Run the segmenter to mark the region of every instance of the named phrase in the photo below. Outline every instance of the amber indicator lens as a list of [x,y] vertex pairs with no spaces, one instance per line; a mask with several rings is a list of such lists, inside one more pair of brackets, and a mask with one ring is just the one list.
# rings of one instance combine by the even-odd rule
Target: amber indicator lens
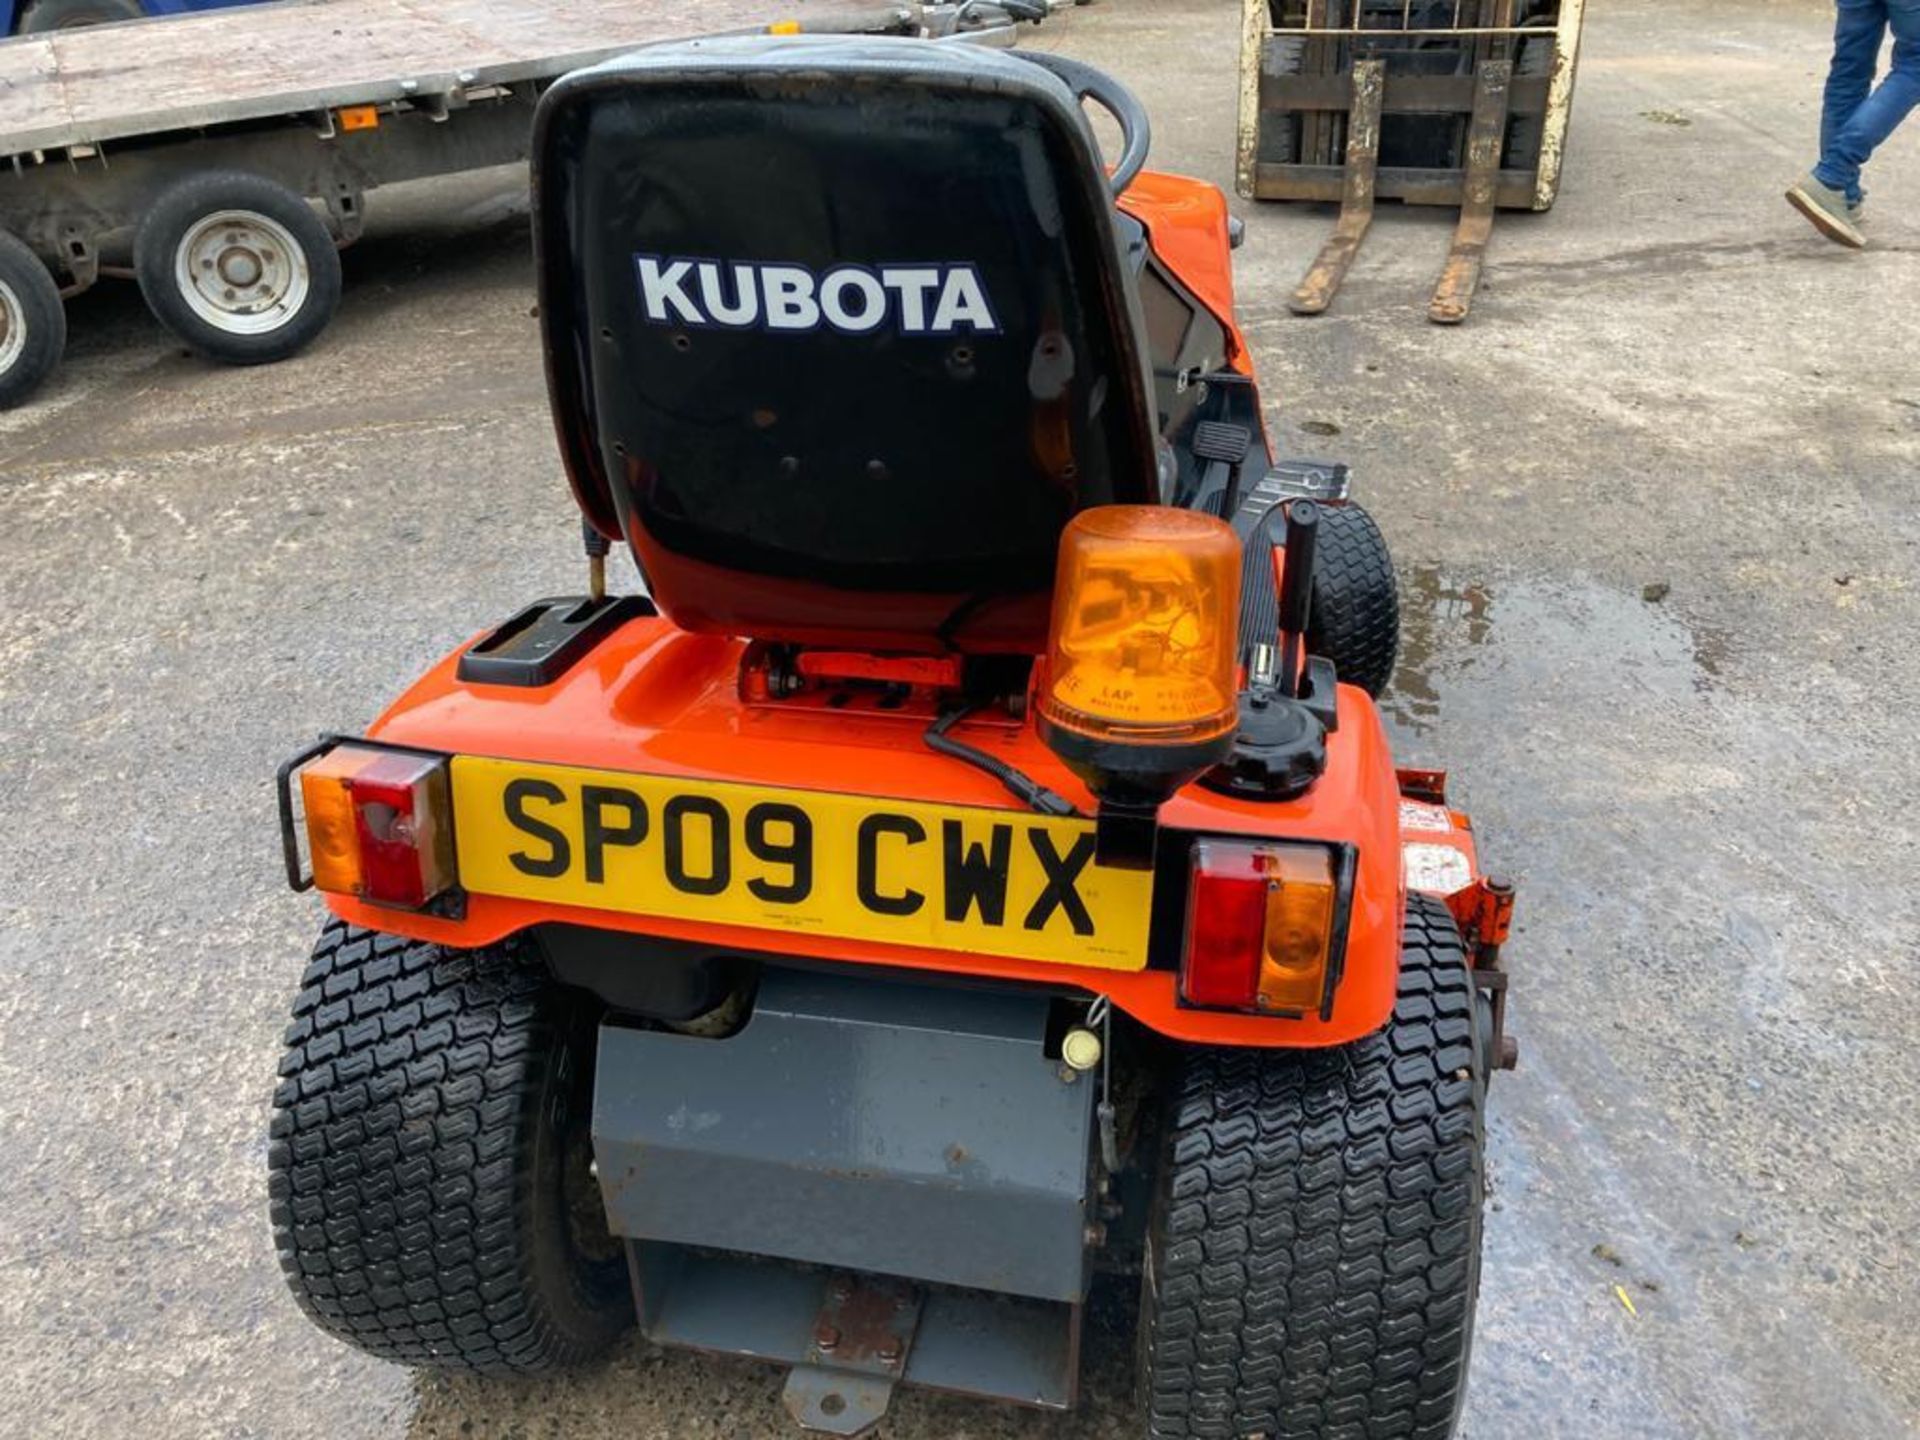
[[1259,1009],[1300,1013],[1318,1011],[1323,998],[1336,909],[1336,889],[1331,852],[1318,847],[1275,846],[1266,851],[1267,900],[1257,1000]]
[[1062,536],[1053,606],[1048,682],[1040,707],[1050,724],[1091,737],[1135,744],[1205,742],[1233,730],[1237,720],[1237,639],[1241,565],[1240,544],[1229,526],[1214,517],[1158,505],[1091,508],[1075,517]]

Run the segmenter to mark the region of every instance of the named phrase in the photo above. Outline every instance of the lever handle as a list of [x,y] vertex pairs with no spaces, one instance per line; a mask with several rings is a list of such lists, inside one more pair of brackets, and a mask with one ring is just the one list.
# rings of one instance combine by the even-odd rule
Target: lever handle
[[1285,542],[1280,554],[1279,599],[1280,662],[1277,688],[1283,696],[1297,697],[1304,664],[1305,635],[1309,624],[1320,508],[1313,501],[1301,499],[1287,504]]

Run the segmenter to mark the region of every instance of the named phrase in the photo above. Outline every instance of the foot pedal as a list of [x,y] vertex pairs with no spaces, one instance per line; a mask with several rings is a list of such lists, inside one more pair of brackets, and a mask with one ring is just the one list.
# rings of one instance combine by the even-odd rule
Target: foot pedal
[[896,1383],[903,1375],[918,1327],[923,1301],[921,1291],[906,1282],[879,1277],[842,1275],[830,1281],[814,1327],[806,1360],[791,1371],[783,1395],[783,1404],[804,1430],[841,1436],[858,1436],[885,1417]]
[[1252,432],[1246,427],[1222,421],[1203,421],[1196,426],[1192,442],[1193,453],[1199,458],[1236,466],[1244,461],[1252,443]]
[[1221,421],[1203,421],[1195,427],[1191,445],[1196,458],[1207,462],[1193,494],[1190,508],[1215,516],[1223,515],[1238,481],[1240,469],[1252,447],[1253,435],[1248,427]]

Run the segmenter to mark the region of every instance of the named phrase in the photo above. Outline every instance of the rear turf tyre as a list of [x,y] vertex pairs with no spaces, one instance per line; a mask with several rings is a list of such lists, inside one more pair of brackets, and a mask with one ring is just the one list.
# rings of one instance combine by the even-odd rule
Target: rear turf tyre
[[204,172],[179,179],[155,201],[135,233],[134,264],[139,287],[150,309],[166,328],[199,353],[227,364],[259,364],[287,358],[313,340],[327,326],[339,302],[342,282],[339,254],[324,224],[301,196],[271,180],[241,172]]
[[0,410],[22,403],[57,366],[66,342],[66,320],[61,297],[51,273],[32,250],[10,234],[0,230]]
[[509,944],[478,951],[451,951],[332,922],[322,932],[294,1008],[271,1124],[269,1161],[272,1228],[283,1271],[299,1304],[323,1330],[379,1358],[452,1372],[534,1375],[586,1360],[605,1350],[634,1319],[623,1258],[611,1240],[587,1164],[594,1020],[587,1006]]
[[17,28],[21,34],[67,30],[143,17],[144,12],[137,0],[34,0],[27,8]]
[[1390,552],[1377,524],[1362,506],[1350,504],[1321,507],[1307,643],[1308,652],[1332,660],[1341,681],[1359,686],[1377,698],[1389,683],[1397,656],[1400,629],[1397,584]]
[[1464,1395],[1478,1282],[1484,1175],[1485,1058],[1476,1036],[1475,997],[1462,944],[1445,907],[1423,896],[1409,903],[1397,1006],[1384,1031],[1329,1052],[1193,1051],[1178,1082],[1165,1129],[1142,1301],[1143,1390],[1152,1440],[1263,1435],[1273,1440],[1447,1440],[1454,1432]]

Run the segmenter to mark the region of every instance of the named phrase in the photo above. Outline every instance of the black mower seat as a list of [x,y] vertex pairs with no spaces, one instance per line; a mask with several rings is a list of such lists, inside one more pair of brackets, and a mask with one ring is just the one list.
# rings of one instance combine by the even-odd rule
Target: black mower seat
[[762,36],[655,47],[568,77],[543,100],[534,136],[540,300],[555,420],[572,487],[592,524],[631,543],[660,607],[683,628],[879,650],[1039,651],[1060,530],[1084,506],[1158,499],[1156,448],[1137,303],[1116,242],[1111,192],[1090,127],[1071,89],[1041,65],[981,46],[905,40]]

